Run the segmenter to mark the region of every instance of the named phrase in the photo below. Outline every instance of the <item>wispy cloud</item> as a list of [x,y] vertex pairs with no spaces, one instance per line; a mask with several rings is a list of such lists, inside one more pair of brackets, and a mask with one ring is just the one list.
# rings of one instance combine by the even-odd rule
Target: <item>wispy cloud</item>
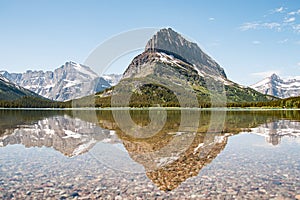
[[265,71],[252,73],[251,75],[257,77],[263,78],[271,76],[272,74],[276,74],[278,75],[280,74],[280,70],[273,70],[269,71]]
[[266,23],[258,22],[249,22],[245,23],[239,27],[240,30],[245,31],[249,30],[264,29],[274,29],[278,31],[282,30],[281,29],[281,24],[276,22],[264,22]]
[[285,9],[284,7],[280,7],[278,8],[274,8],[276,9],[272,10],[272,13],[283,13]]
[[295,32],[300,33],[300,24],[295,24],[297,25],[293,25],[292,27]]
[[257,45],[261,44],[261,42],[256,40],[251,42],[253,43],[251,44]]
[[288,40],[286,37],[285,39],[281,40],[278,41],[279,44],[283,44],[289,41]]
[[243,31],[244,31],[256,29],[260,27],[260,23],[256,22],[249,22],[245,23],[241,26],[238,28]]
[[300,68],[300,62],[299,62],[297,64]]
[[[262,19],[258,19],[257,21],[243,23],[239,28],[239,30],[243,31],[254,30],[268,30],[266,29],[277,31],[292,31],[298,33],[300,33],[300,24],[296,23],[300,14],[300,9],[294,10],[290,10],[287,8],[283,7],[279,7],[272,10],[271,10],[269,14],[265,15]],[[275,16],[274,17],[275,13],[280,13]]]
[[296,10],[298,11],[292,11],[287,14],[289,15],[300,15],[300,9]]
[[207,20],[212,21],[216,20],[215,19],[214,17],[211,17]]
[[295,17],[289,17],[291,18],[287,18],[283,21],[286,23],[294,22],[296,19]]
[[276,22],[270,22],[272,23],[268,22],[265,22],[267,23],[263,23],[262,26],[263,27],[270,29],[274,29],[279,30],[281,29],[281,24]]

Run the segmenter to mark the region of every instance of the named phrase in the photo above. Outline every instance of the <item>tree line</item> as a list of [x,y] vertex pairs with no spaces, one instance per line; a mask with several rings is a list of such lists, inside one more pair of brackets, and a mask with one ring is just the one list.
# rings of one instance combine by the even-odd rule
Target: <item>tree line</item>
[[[28,97],[30,96],[23,97],[17,100],[10,101],[6,100],[0,100],[0,107],[5,108],[61,108],[84,107],[111,107],[111,96],[104,97],[100,97],[91,95],[80,99],[65,102],[51,101],[51,100],[34,97]],[[164,91],[159,92],[157,89],[155,94],[148,87],[146,91],[145,89],[142,94],[138,93],[133,94],[129,103],[129,105],[121,105],[119,106],[140,107],[151,107],[155,106],[166,107],[184,107],[184,105],[181,105],[175,95],[170,93],[163,93]],[[227,107],[239,107],[243,108],[250,107],[260,107],[283,108],[300,108],[300,97],[291,97],[291,98],[276,100],[269,101],[251,102],[227,102]],[[209,99],[205,99],[198,97],[199,107],[202,108],[208,108],[213,107]],[[215,107],[219,107],[218,105],[214,105]],[[220,106],[224,106],[221,103]]]

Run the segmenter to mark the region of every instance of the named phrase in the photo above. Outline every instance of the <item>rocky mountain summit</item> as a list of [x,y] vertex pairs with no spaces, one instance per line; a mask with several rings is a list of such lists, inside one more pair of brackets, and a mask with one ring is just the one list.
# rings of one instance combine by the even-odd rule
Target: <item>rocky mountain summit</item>
[[278,76],[279,75],[273,74],[271,76],[264,79],[255,84],[251,85],[252,88],[264,94],[272,95],[280,98],[284,98],[300,96],[300,76],[295,77],[293,78],[283,79]]
[[226,78],[226,75],[224,69],[220,67],[220,65],[214,60],[200,49],[198,45],[185,39],[185,38],[170,28],[166,29],[162,29],[155,34],[148,42],[145,47],[145,51],[155,51],[162,52],[173,55],[174,57],[187,62],[195,66],[196,70],[205,73]]
[[154,61],[158,61],[169,64],[180,64],[187,68],[188,66],[192,70],[197,72],[201,76],[210,75],[208,76],[221,77],[222,79],[226,79],[226,75],[223,68],[219,67],[221,66],[209,56],[200,49],[196,43],[192,43],[185,39],[179,34],[170,28],[166,29],[162,29],[155,34],[147,43],[144,52],[135,58],[124,73],[123,78],[131,77],[135,74],[141,70],[135,70],[135,68],[143,66],[144,69],[146,67],[142,65],[150,64]]

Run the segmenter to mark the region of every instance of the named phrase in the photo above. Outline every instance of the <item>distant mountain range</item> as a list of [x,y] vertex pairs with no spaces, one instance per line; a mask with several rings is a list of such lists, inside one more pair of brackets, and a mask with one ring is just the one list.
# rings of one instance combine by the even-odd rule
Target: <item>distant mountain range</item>
[[300,96],[300,76],[294,77],[295,78],[283,79],[278,76],[279,75],[273,74],[271,76],[264,79],[255,84],[251,85],[252,88],[264,94],[275,96],[280,98],[284,98]]
[[[189,41],[170,28],[159,30],[146,44],[144,52],[135,57],[122,75],[118,74],[108,74],[101,77],[96,74],[90,67],[70,61],[53,71],[33,71],[29,70],[23,73],[10,73],[6,71],[0,71],[1,79],[0,78],[1,90],[0,100],[14,100],[24,96],[43,97],[51,100],[71,102],[70,100],[79,99],[75,103],[79,106],[88,106],[95,105],[101,107],[111,106],[111,98],[113,93],[116,96],[122,94],[114,88],[123,88],[128,93],[128,86],[132,86],[129,106],[148,106],[156,105],[167,106],[190,106],[192,105],[181,105],[182,102],[189,103],[191,94],[196,96],[196,100],[199,104],[193,106],[210,107],[213,99],[216,102],[220,102],[220,106],[230,105],[231,106],[239,106],[244,103],[267,102],[277,99],[276,97],[282,98],[294,96],[299,96],[300,78],[284,80],[274,74],[260,82],[249,87],[242,86],[228,79],[224,69],[211,57],[199,48],[197,44]],[[290,105],[297,106],[296,98]],[[86,97],[95,93],[95,99]],[[177,94],[181,94],[182,98],[180,104]],[[68,104],[62,104],[58,106],[66,107],[71,106]],[[284,101],[281,106],[286,106]],[[118,106],[128,106],[119,104]]]
[[65,101],[78,98],[96,93],[110,87],[111,86],[106,80],[99,76],[87,66],[86,66],[70,61],[58,68],[53,71],[33,71],[29,70],[23,73],[10,73],[6,71],[1,71],[0,73],[4,77],[17,85],[25,88],[35,93],[51,100],[61,101]]
[[26,96],[35,97],[42,97],[37,94],[18,85],[12,82],[0,74],[0,100],[15,100]]

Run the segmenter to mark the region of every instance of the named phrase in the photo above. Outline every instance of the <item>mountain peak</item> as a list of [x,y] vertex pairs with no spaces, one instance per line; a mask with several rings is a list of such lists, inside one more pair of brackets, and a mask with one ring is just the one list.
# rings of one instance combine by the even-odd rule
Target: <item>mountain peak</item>
[[163,28],[156,33],[147,43],[145,48],[145,52],[149,51],[152,52],[162,52],[184,61],[196,67],[198,71],[201,71],[207,74],[224,78],[227,78],[223,68],[219,66],[220,65],[209,56],[201,50],[199,46],[195,43],[191,42],[186,39],[181,35],[172,29],[170,28]]
[[[164,28],[160,30],[148,41],[148,42],[145,48],[145,51],[150,50],[162,50],[169,51],[170,45],[178,47],[186,47],[184,46],[191,48],[192,46],[197,44],[190,42],[183,37],[178,33],[172,29],[170,28]],[[163,46],[167,44],[169,45],[167,46]]]
[[274,73],[269,77],[273,80],[279,80],[281,78],[276,74]]

